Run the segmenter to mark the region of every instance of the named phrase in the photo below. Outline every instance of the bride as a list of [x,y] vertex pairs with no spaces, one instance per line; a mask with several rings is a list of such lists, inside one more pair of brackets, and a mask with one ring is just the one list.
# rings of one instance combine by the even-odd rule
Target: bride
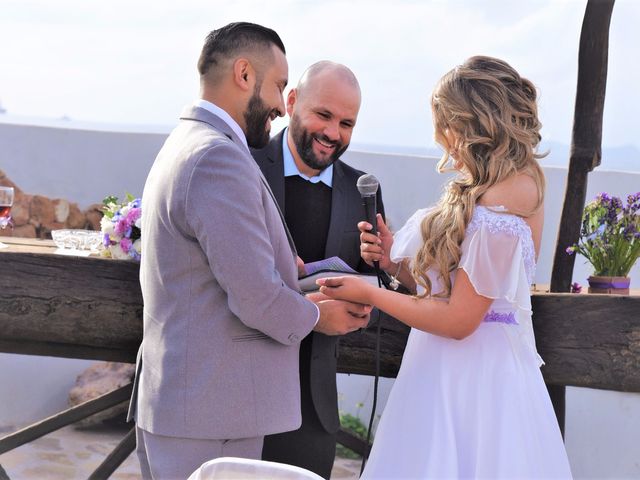
[[321,292],[333,298],[373,305],[412,327],[400,370],[381,420],[363,479],[509,478],[572,478],[560,431],[539,368],[542,362],[535,349],[529,286],[533,280],[543,225],[544,179],[536,151],[540,139],[535,86],[502,60],[477,56],[448,72],[438,83],[431,98],[436,140],[446,151],[437,169],[443,171],[451,160],[458,173],[434,208],[417,211],[394,237],[379,216],[379,236],[369,233],[371,225],[361,222],[362,257],[370,263],[374,261],[417,294],[412,297],[377,288],[355,278],[342,277],[319,280]]

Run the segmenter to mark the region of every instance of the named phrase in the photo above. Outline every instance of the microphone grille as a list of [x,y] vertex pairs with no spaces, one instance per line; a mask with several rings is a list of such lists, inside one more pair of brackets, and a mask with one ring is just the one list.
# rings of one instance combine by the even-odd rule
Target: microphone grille
[[375,176],[371,174],[364,174],[358,178],[356,186],[361,196],[372,196],[376,194],[379,186],[379,182]]

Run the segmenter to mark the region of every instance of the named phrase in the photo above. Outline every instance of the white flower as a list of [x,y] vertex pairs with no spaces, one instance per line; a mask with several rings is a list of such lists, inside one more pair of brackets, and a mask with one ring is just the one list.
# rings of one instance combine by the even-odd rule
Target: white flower
[[112,258],[122,260],[126,260],[130,259],[129,255],[122,250],[119,243],[115,245],[111,245],[109,248]]
[[136,221],[134,225],[138,228],[141,229],[142,219],[141,215]]
[[133,244],[132,246],[135,250],[137,252],[140,254],[141,252],[141,239],[137,239]]
[[104,216],[103,216],[100,223],[101,227],[101,230],[103,234],[110,234],[108,235],[113,236],[115,235],[114,228],[114,223],[108,217]]

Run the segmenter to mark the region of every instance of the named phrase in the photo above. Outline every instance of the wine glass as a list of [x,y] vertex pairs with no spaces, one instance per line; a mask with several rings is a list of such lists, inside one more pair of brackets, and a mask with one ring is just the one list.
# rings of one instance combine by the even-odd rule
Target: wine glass
[[[11,210],[14,200],[14,188],[10,187],[0,186],[0,228],[5,229],[9,225],[11,225]],[[0,249],[8,246],[0,242]]]

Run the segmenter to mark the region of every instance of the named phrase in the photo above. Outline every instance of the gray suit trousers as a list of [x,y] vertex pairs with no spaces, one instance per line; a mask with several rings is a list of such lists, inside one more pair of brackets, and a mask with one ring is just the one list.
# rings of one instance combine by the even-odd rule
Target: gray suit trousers
[[241,439],[219,440],[180,438],[153,434],[136,426],[137,447],[136,452],[139,459],[143,480],[167,480],[186,479],[205,462],[219,457],[235,457],[255,459],[260,459],[263,445],[263,437],[257,437]]

